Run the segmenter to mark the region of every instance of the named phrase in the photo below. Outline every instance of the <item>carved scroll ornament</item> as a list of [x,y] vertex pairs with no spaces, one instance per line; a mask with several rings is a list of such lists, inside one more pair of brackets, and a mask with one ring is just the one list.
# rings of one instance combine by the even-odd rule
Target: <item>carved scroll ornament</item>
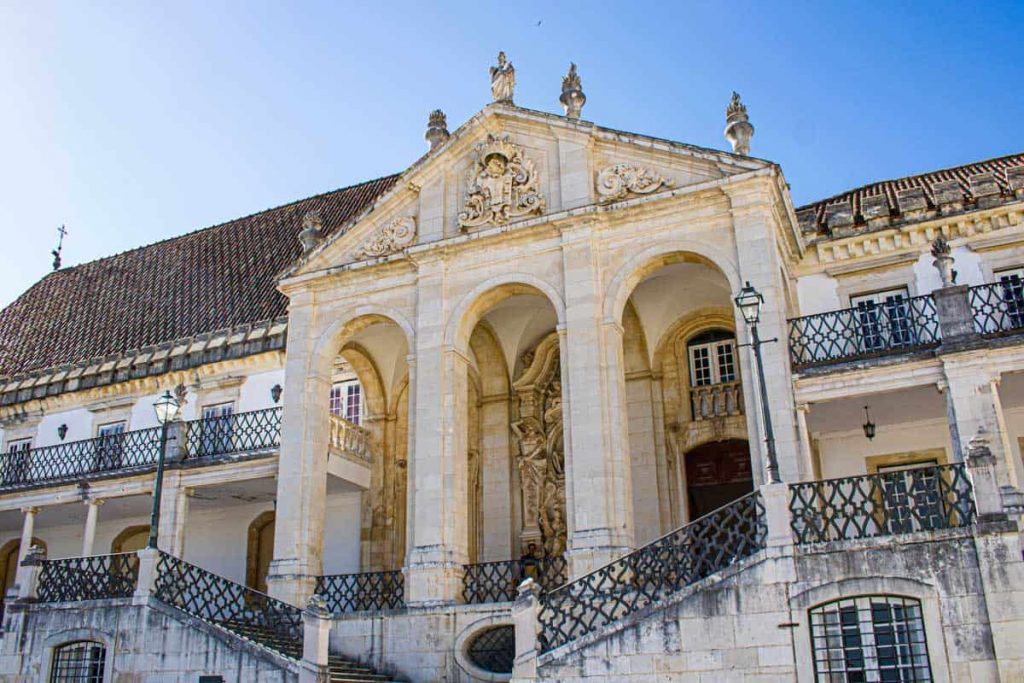
[[402,216],[393,219],[376,229],[359,248],[358,258],[372,258],[384,256],[397,252],[412,245],[416,240],[417,231],[415,218],[408,216]]
[[664,177],[652,170],[641,166],[627,163],[620,163],[604,169],[597,175],[597,190],[599,203],[606,204],[624,199],[631,195],[641,195],[650,194],[664,188],[669,188],[674,185],[674,181]]

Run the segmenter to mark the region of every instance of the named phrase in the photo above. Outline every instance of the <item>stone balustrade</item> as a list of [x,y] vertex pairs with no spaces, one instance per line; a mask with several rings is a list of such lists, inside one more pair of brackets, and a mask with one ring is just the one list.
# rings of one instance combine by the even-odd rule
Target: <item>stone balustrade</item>
[[368,430],[348,420],[336,415],[330,415],[330,449],[369,462],[373,456],[373,441],[372,436]]
[[694,422],[719,417],[724,417],[742,415],[744,411],[742,387],[741,382],[736,381],[693,387],[690,392],[691,402]]

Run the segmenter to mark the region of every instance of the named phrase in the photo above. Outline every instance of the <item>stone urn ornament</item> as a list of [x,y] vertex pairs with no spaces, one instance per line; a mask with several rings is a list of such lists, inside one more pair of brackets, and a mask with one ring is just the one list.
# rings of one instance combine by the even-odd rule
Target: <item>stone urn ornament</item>
[[951,249],[947,241],[944,236],[940,235],[932,242],[931,249],[931,253],[934,258],[933,262],[933,266],[938,270],[943,287],[947,287],[952,286],[955,282],[957,274],[953,267],[955,260],[951,254]]

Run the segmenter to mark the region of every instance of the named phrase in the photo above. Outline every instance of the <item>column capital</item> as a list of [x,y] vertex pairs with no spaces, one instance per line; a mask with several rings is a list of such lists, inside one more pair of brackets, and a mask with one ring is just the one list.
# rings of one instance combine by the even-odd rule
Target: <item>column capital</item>
[[796,405],[796,410],[801,413],[805,414],[809,414],[811,408],[813,404],[810,402],[797,402]]
[[98,507],[102,506],[106,501],[106,499],[98,498],[88,498],[82,501],[85,506],[90,507],[88,506]]
[[41,510],[41,506],[29,506],[27,507],[21,508],[21,512],[26,515],[35,515]]

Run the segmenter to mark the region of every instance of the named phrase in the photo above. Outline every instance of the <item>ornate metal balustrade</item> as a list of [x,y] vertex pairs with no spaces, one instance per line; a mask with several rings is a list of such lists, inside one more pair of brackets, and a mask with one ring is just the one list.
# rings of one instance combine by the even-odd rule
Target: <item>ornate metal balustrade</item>
[[939,324],[934,301],[929,294],[872,307],[850,308],[797,318],[789,320],[789,344],[792,363],[799,368],[929,348],[938,345],[941,340]]
[[[0,454],[0,488],[10,488],[45,482],[75,481],[114,472],[128,472],[153,466],[159,457],[161,428],[155,427],[32,449]],[[190,421],[181,425],[186,460],[251,451],[259,451],[280,447],[281,408],[272,408],[222,417]]]
[[968,301],[972,312],[975,330],[981,335],[996,335],[1024,329],[1024,286],[1021,281],[1008,281],[971,287],[968,291]]
[[344,452],[368,462],[372,460],[372,437],[369,431],[339,416],[330,415],[330,447],[339,451]]
[[393,609],[400,609],[404,607],[404,577],[401,571],[386,571],[320,576],[316,582],[316,593],[324,598],[328,609],[334,614]]
[[45,481],[74,480],[92,475],[147,466],[156,462],[160,447],[160,428],[151,428],[20,451],[0,454],[0,486],[9,487]]
[[281,422],[281,407],[238,413],[220,417],[199,419],[185,423],[186,458],[190,459],[277,448],[280,444]]
[[719,417],[743,415],[743,397],[741,381],[732,382],[715,384],[693,387],[690,392],[693,420],[698,421]]
[[968,526],[974,523],[976,510],[971,483],[962,464],[916,468],[869,475],[791,484],[791,524],[797,543],[802,544],[910,533]]
[[154,597],[193,616],[242,636],[292,658],[300,658],[303,636],[301,610],[297,608],[165,553],[161,552],[157,568],[157,575],[153,591]]
[[134,552],[108,555],[47,560],[41,560],[42,565],[38,581],[38,598],[40,602],[61,602],[131,597],[136,589],[138,574],[138,557]]
[[591,573],[549,592],[542,597],[540,639],[543,652],[549,651],[637,611],[666,596],[763,549],[767,533],[763,504],[759,492],[755,491]]
[[476,604],[511,601],[515,600],[519,584],[527,578],[533,578],[544,591],[551,591],[567,582],[567,564],[563,556],[539,559],[525,559],[472,564],[465,567],[462,596],[466,604]]

